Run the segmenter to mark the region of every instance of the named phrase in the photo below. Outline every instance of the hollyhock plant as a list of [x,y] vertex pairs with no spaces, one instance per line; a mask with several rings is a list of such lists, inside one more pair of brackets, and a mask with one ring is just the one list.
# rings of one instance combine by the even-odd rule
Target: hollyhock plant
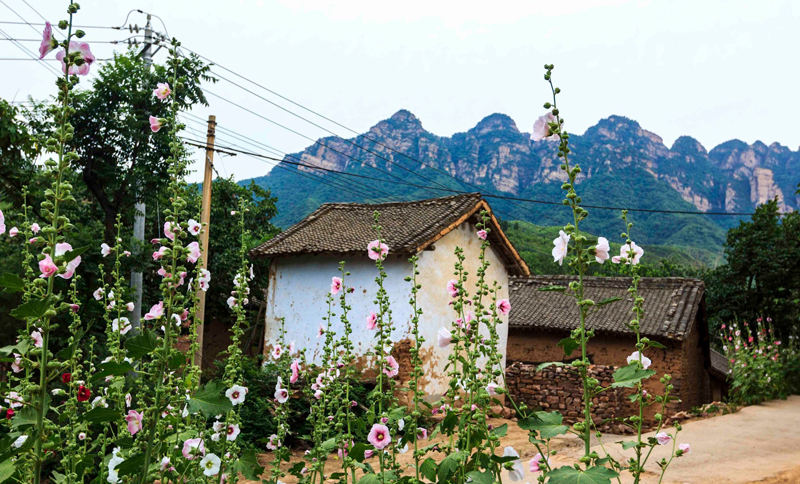
[[376,449],[381,450],[390,444],[392,439],[389,430],[387,426],[380,424],[374,424],[369,433],[367,439],[369,443],[373,445]]
[[288,401],[289,395],[288,389],[282,388],[280,377],[276,386],[274,396],[277,402],[282,404]]
[[221,463],[221,459],[213,453],[209,453],[200,461],[200,465],[203,470],[203,474],[206,476],[214,476],[218,474],[220,470]]
[[88,401],[91,396],[91,391],[83,385],[80,385],[77,392],[77,400],[80,402],[84,402]]
[[276,344],[273,348],[272,353],[272,357],[276,360],[280,358],[283,352],[283,348],[280,344]]
[[124,335],[128,333],[132,327],[128,318],[124,317],[115,318],[112,323],[112,330],[117,331],[121,334]]
[[[620,250],[620,256],[616,256],[612,257],[612,262],[617,264],[621,263],[637,265],[645,251],[631,240],[631,242],[622,246]],[[631,253],[634,254],[631,260]]]
[[508,470],[509,478],[512,482],[516,482],[521,481],[524,477],[524,468],[519,457],[519,453],[512,447],[505,447],[503,457],[513,457],[517,458],[511,461],[512,467]]
[[[91,65],[95,62],[96,58],[92,53],[89,44],[84,42],[70,41],[68,45],[70,55],[77,53],[74,61],[70,62],[68,75],[79,75],[83,76],[88,75]],[[67,67],[65,59],[66,51],[62,50],[56,54],[56,59],[60,61],[62,65],[62,71],[67,73]]]
[[226,436],[226,437],[228,441],[235,441],[240,433],[240,429],[239,425],[235,424],[232,424],[227,427]]
[[5,219],[2,211],[0,209],[0,235],[2,235],[6,230]]
[[369,257],[373,260],[383,260],[388,253],[389,249],[387,245],[379,240],[374,240],[368,244],[367,248]]

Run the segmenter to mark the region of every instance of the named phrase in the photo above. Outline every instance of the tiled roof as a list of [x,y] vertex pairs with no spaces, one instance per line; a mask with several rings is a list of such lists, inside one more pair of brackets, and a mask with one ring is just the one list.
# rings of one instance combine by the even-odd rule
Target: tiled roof
[[710,349],[710,371],[715,374],[718,378],[726,379],[729,371],[728,359],[722,354],[713,349]]
[[[282,257],[306,254],[337,254],[360,253],[366,255],[367,244],[377,238],[373,215],[376,211],[380,213],[381,234],[392,253],[411,254],[423,250],[461,223],[468,220],[476,221],[476,214],[485,208],[491,213],[491,209],[479,193],[473,193],[425,200],[376,204],[334,203],[324,204],[304,219],[272,239],[251,250],[250,255],[254,257]],[[513,275],[525,275],[529,273],[527,267],[505,236],[493,216],[489,240]]]
[[[639,285],[640,295],[645,299],[644,306],[645,312],[640,331],[645,336],[682,340],[690,330],[704,295],[704,284],[701,280],[681,278],[641,278]],[[579,314],[576,302],[569,292],[541,291],[537,289],[551,285],[567,286],[570,282],[578,279],[574,276],[535,276],[528,278],[515,278],[511,280],[510,289],[511,312],[509,322],[511,327],[545,330],[570,330],[579,327]],[[623,300],[600,307],[598,311],[587,318],[587,327],[600,331],[623,334],[633,334],[627,325],[632,318],[632,299],[628,291],[632,279],[620,277],[584,277],[585,296],[597,302],[616,296],[623,297]]]

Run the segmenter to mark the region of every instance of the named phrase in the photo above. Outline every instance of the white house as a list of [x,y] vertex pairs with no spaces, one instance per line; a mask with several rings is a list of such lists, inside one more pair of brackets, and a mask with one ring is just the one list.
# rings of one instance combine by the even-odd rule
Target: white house
[[[373,217],[375,211],[379,212],[382,236],[390,250],[384,264],[387,275],[384,285],[389,295],[395,328],[393,354],[400,363],[400,379],[410,373],[408,348],[413,344],[411,330],[410,283],[404,279],[411,274],[410,256],[417,253],[420,273],[416,281],[423,286],[418,294],[418,305],[424,310],[420,322],[420,331],[426,341],[421,352],[425,374],[421,388],[434,399],[447,389],[447,379],[443,372],[449,350],[437,347],[437,332],[443,326],[449,328],[455,316],[446,287],[447,281],[454,278],[455,248],[461,246],[466,257],[465,269],[469,274],[467,288],[474,289],[481,241],[477,235],[476,223],[482,209],[490,213],[487,282],[497,281],[502,287],[498,299],[508,298],[509,275],[529,275],[529,269],[503,233],[488,204],[479,194],[468,194],[420,201],[378,204],[326,203],[297,224],[251,251],[251,257],[267,257],[271,259],[266,314],[265,353],[269,353],[278,338],[280,318],[284,318],[288,341],[295,341],[298,348],[307,348],[307,355],[319,361],[321,340],[317,338],[318,327],[327,313],[326,297],[341,260],[350,274],[344,283],[356,291],[347,297],[352,309],[348,316],[354,327],[353,340],[361,367],[372,368],[365,355],[374,344],[374,331],[366,330],[366,317],[375,307],[377,269],[373,260],[368,257],[367,244],[377,238]],[[505,357],[508,325],[500,326],[500,349]],[[334,319],[334,330],[341,335],[341,323]]]

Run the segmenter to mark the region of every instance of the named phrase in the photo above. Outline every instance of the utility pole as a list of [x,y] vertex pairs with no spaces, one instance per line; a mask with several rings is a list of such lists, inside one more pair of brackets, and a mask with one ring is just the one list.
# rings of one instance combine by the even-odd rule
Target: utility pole
[[[201,255],[201,269],[207,269],[208,262],[210,220],[211,201],[212,189],[212,177],[216,122],[214,115],[209,115],[208,121],[206,151],[204,178],[202,188],[201,223],[203,227],[200,237],[200,241],[202,250]],[[194,364],[202,368],[203,356],[205,301],[206,292],[202,290],[198,290],[198,306],[195,317],[197,321],[203,322],[199,327],[199,331],[197,336],[199,347],[194,356]]]
[[[141,325],[142,300],[143,290],[143,274],[134,270],[131,274],[131,281],[130,285],[133,290],[134,308],[130,316],[132,328],[136,331]],[[135,214],[133,232],[133,237],[140,242],[140,247],[144,242],[145,220],[146,206],[143,200],[135,203]],[[144,45],[141,54],[144,64],[149,68],[152,64],[152,45],[154,40],[150,14],[148,14],[145,28]],[[139,196],[143,196],[142,187],[138,187],[140,192]]]

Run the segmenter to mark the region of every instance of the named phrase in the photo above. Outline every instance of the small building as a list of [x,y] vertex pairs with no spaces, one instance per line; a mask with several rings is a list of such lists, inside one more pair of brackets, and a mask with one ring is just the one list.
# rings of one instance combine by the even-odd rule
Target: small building
[[710,399],[714,402],[724,401],[728,398],[729,386],[728,376],[730,372],[728,358],[712,348],[710,351],[711,365],[709,369],[710,379]]
[[[404,279],[413,274],[409,257],[417,254],[419,270],[417,281],[422,287],[418,295],[418,305],[423,311],[419,329],[425,340],[425,348],[421,352],[425,374],[421,389],[433,398],[444,393],[448,383],[444,370],[449,350],[437,347],[437,332],[443,326],[449,328],[454,316],[445,284],[452,278],[456,261],[455,247],[462,248],[466,257],[465,269],[469,274],[468,287],[474,287],[481,241],[478,237],[476,225],[483,209],[489,213],[488,281],[497,281],[501,287],[498,298],[508,298],[508,277],[530,275],[527,266],[505,236],[486,201],[478,194],[467,194],[419,201],[375,204],[331,203],[323,205],[300,222],[251,251],[251,257],[269,257],[271,261],[266,299],[265,354],[269,353],[279,335],[279,320],[284,317],[288,341],[295,341],[298,348],[306,348],[308,357],[319,363],[318,329],[327,313],[326,295],[330,292],[331,278],[339,275],[340,260],[349,274],[344,283],[356,290],[348,297],[349,317],[354,329],[352,337],[359,366],[368,369],[374,367],[366,355],[374,345],[374,332],[365,329],[367,314],[376,309],[374,301],[377,290],[375,262],[368,257],[367,244],[377,238],[373,213],[380,212],[381,234],[389,248],[389,253],[383,264],[387,275],[384,286],[389,295],[395,330],[392,336],[394,347],[393,354],[400,364],[400,379],[406,378],[410,372],[411,322],[411,284]],[[500,326],[500,349],[505,350],[508,325]],[[334,318],[334,330],[341,335],[341,323]],[[339,313],[337,297],[335,311]]]
[[[663,394],[663,386],[658,379],[665,373],[672,375],[673,395],[681,400],[671,404],[670,411],[687,410],[711,400],[711,358],[706,320],[706,307],[703,282],[697,279],[677,278],[642,278],[639,283],[639,293],[644,299],[644,318],[639,329],[642,335],[664,345],[665,349],[651,348],[644,353],[652,362],[650,368],[658,373],[645,382],[645,389],[656,394]],[[538,290],[549,285],[566,286],[577,278],[573,276],[535,276],[512,279],[510,293],[511,307],[507,353],[512,380],[527,378],[533,385],[518,384],[511,390],[523,393],[521,397],[532,406],[562,406],[561,411],[580,404],[580,398],[573,402],[567,390],[561,388],[561,393],[535,389],[540,375],[536,375],[536,364],[552,361],[571,361],[580,356],[580,348],[568,358],[557,344],[579,325],[579,314],[575,299],[566,293]],[[635,350],[636,336],[628,326],[632,316],[633,301],[628,291],[632,279],[619,277],[584,277],[585,297],[597,301],[618,296],[623,300],[601,307],[587,318],[587,329],[594,329],[595,335],[589,342],[587,353],[599,380],[605,386],[611,383],[613,371],[618,367],[627,365],[626,358]],[[608,392],[594,404],[599,407],[600,417],[607,418],[628,414],[624,408],[601,408],[605,406],[628,405],[624,394],[616,395]],[[563,387],[580,386],[570,372],[564,374],[561,369],[549,368],[548,380],[561,379]]]

